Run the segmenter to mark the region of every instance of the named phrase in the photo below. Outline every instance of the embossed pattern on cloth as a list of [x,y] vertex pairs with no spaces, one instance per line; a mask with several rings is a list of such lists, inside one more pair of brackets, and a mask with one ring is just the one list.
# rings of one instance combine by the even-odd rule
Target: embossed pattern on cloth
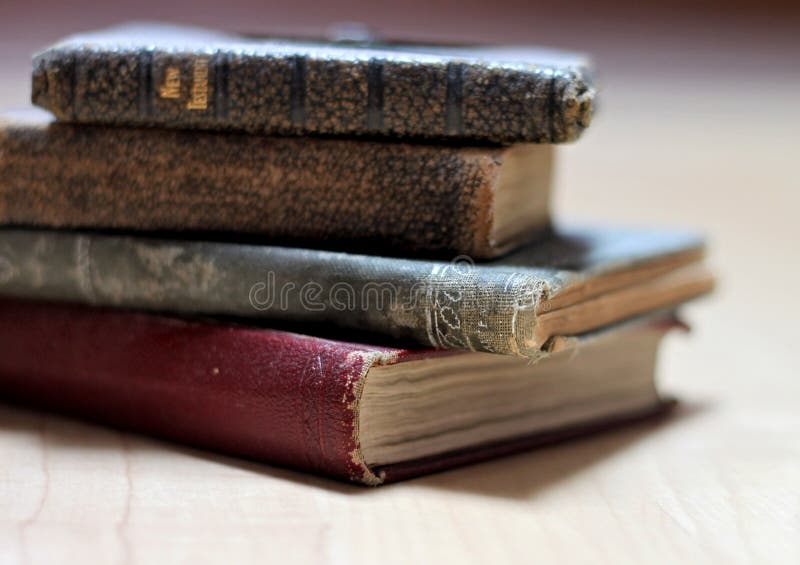
[[677,232],[588,229],[563,230],[551,239],[531,246],[498,260],[482,264],[393,258],[284,247],[170,240],[85,233],[3,228],[0,233],[0,295],[148,309],[159,311],[214,314],[320,323],[371,331],[440,348],[461,349],[536,357],[544,344],[535,338],[540,307],[579,284],[636,267],[646,268],[668,258],[692,256],[695,261],[704,243],[692,234]]

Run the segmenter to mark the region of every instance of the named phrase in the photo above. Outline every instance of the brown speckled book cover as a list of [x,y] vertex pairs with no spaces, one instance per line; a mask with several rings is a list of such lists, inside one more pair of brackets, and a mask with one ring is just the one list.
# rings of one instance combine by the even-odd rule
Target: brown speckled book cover
[[493,258],[548,232],[553,146],[533,144],[486,147],[449,146],[305,137],[277,137],[151,128],[124,128],[56,123],[46,112],[34,108],[0,113],[0,222],[56,228],[118,229],[243,236],[276,243],[400,255],[434,255],[465,254],[476,259]]
[[191,28],[157,25],[127,26],[69,37],[38,55],[34,60],[32,101],[63,120],[75,122],[241,131],[266,134],[362,135],[395,138],[443,138],[503,143],[524,142],[554,143],[575,140],[590,123],[595,95],[586,58],[570,52],[516,47],[439,47],[415,45],[387,45],[256,39]]

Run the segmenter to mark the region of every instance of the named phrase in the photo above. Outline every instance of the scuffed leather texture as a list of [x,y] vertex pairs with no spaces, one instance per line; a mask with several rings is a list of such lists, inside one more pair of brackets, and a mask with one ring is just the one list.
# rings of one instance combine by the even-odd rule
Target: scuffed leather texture
[[123,311],[53,303],[0,299],[0,398],[79,417],[96,422],[212,450],[373,486],[510,454],[638,420],[672,406],[669,402],[647,410],[563,429],[372,469],[361,459],[357,435],[357,406],[367,369],[373,364],[388,364],[456,353],[426,350],[402,350],[333,341],[291,333],[210,322],[199,322]]
[[[519,142],[557,143],[576,139],[591,121],[595,94],[586,59],[573,53],[527,48],[480,48],[335,44],[250,39],[190,28],[155,26],[128,26],[67,38],[34,59],[32,101],[64,120],[79,122],[246,131],[253,133],[349,135],[465,139],[506,143]],[[193,104],[199,63],[203,95],[201,107]],[[180,78],[168,96],[161,95],[171,73]]]
[[[436,255],[465,254],[477,259],[493,258],[501,251],[492,240],[495,194],[507,149],[443,146],[306,138],[273,138],[250,135],[54,124],[44,111],[32,111],[0,114],[0,222],[51,227],[147,230],[200,233],[247,234],[265,241],[382,253]],[[530,239],[548,227],[545,222],[519,238]],[[548,186],[531,186],[531,190],[549,190]],[[549,154],[549,146],[536,149]]]
[[5,398],[115,426],[205,448],[372,485],[377,480],[354,454],[356,448],[354,403],[360,378],[375,356],[390,352],[381,348],[336,342],[284,332],[248,329],[240,326],[193,322],[130,312],[0,299],[0,394]]

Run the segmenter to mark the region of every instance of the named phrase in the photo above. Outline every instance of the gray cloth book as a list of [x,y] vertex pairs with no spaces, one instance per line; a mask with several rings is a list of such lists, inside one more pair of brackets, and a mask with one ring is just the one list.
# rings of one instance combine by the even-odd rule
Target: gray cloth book
[[403,259],[294,248],[61,231],[5,228],[0,229],[0,295],[174,312],[322,323],[407,339],[438,348],[480,351],[531,357],[540,356],[558,336],[575,335],[657,309],[672,308],[711,289],[714,281],[702,263],[703,241],[692,234],[646,230],[592,229],[560,229],[555,236],[495,261],[477,264],[464,255],[449,261]]

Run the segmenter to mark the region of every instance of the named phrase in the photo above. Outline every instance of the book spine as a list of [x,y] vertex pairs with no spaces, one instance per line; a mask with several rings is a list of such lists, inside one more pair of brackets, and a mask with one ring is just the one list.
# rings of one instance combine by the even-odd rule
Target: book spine
[[541,67],[489,66],[464,62],[416,63],[376,58],[365,60],[331,60],[300,54],[284,56],[222,51],[210,52],[173,52],[154,50],[101,50],[73,47],[54,47],[34,60],[32,102],[53,112],[59,119],[78,122],[244,131],[254,133],[352,135],[435,138],[459,138],[507,143],[520,142],[558,143],[576,139],[592,119],[594,91],[583,70]]
[[212,133],[169,130],[45,124],[0,128],[0,223],[54,227],[234,233],[249,234],[284,243],[385,253],[389,248],[399,253],[428,255],[465,254],[480,260],[500,253],[490,237],[495,189],[503,166],[503,150],[298,138],[272,138],[242,134],[217,135]]
[[465,262],[429,262],[291,248],[190,241],[175,241],[66,232],[5,229],[0,230],[0,295],[148,309],[326,323],[409,339],[437,348],[488,352],[532,357],[538,355],[541,344],[535,341],[536,312],[540,301],[550,288],[547,280],[511,270],[484,268]]
[[3,398],[190,445],[367,484],[377,484],[381,480],[368,469],[360,453],[357,437],[357,406],[362,379],[380,352],[361,349],[357,346],[286,333],[209,323],[200,323],[120,311],[2,299],[0,303],[0,394]]

